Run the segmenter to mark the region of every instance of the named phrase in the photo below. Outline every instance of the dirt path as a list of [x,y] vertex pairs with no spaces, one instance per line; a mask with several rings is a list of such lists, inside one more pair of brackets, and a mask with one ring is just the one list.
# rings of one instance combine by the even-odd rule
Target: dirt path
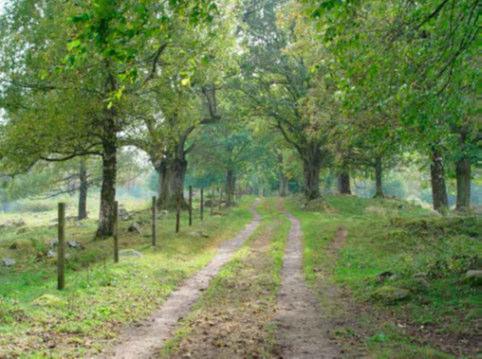
[[181,330],[181,339],[170,352],[163,354],[162,358],[176,359],[193,358],[219,358],[223,359],[246,358],[273,358],[278,356],[273,355],[274,334],[270,329],[276,310],[276,292],[278,285],[277,273],[278,269],[272,252],[274,245],[280,247],[284,236],[279,229],[286,230],[287,225],[278,220],[261,227],[256,234],[249,246],[227,265],[213,282],[208,290],[204,295],[200,306],[186,322]]
[[258,226],[260,222],[260,217],[257,212],[253,209],[254,218],[250,224],[232,240],[224,243],[219,249],[218,253],[207,266],[185,282],[182,286],[172,293],[159,310],[143,325],[136,327],[128,328],[120,337],[116,346],[109,350],[100,357],[105,358],[111,358],[136,359],[153,357],[158,349],[162,347],[164,343],[173,333],[178,324],[178,321],[188,314],[192,306],[199,298],[203,290],[207,288],[212,278],[218,273],[222,266],[228,262],[234,253],[252,234]]
[[292,225],[285,251],[285,257],[281,275],[282,279],[278,300],[278,311],[277,316],[278,332],[277,339],[283,358],[291,359],[298,358],[340,358],[339,349],[328,339],[328,332],[329,326],[323,319],[319,305],[313,293],[307,286],[304,279],[302,261],[303,263],[303,255],[301,239],[302,234],[299,221],[292,216],[288,215]]

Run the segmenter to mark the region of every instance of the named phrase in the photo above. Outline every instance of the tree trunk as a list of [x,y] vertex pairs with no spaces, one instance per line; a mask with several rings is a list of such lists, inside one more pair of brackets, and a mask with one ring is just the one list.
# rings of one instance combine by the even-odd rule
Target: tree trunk
[[316,199],[320,197],[320,179],[319,179],[322,161],[320,147],[316,144],[312,144],[304,154],[303,159],[304,181],[305,179],[304,187],[304,191],[305,199],[309,201]]
[[433,149],[432,152],[431,177],[432,195],[433,203],[433,207],[436,211],[443,212],[448,208],[448,198],[446,185],[445,180],[445,173],[442,155],[439,150]]
[[226,205],[229,207],[234,205],[234,198],[236,182],[236,177],[233,169],[228,169],[226,173],[226,185],[225,183],[226,191]]
[[338,185],[339,193],[342,194],[351,195],[351,193],[350,176],[348,171],[343,171],[339,174],[338,181]]
[[383,168],[382,159],[381,157],[377,157],[375,161],[375,171],[376,189],[375,193],[374,198],[384,198],[385,196],[383,190]]
[[78,220],[82,220],[87,218],[87,206],[88,184],[88,180],[86,163],[85,159],[81,159],[79,173],[79,179],[80,183],[79,188],[78,216]]
[[155,168],[159,178],[159,184],[157,204],[157,209],[169,209],[169,201],[171,197],[170,186],[171,179],[170,176],[170,167],[167,158],[158,162]]
[[96,237],[100,238],[112,236],[114,231],[114,212],[116,191],[117,151],[117,137],[113,115],[105,119],[103,142],[102,143],[103,148],[102,165],[102,180],[100,205],[99,224]]
[[457,161],[456,166],[457,195],[456,211],[465,211],[470,209],[471,185],[471,164],[469,159],[465,158],[462,158]]
[[169,169],[170,175],[170,198],[168,201],[168,208],[174,208],[177,202],[177,195],[181,196],[180,197],[181,205],[182,208],[187,208],[187,204],[184,198],[184,184],[185,176],[187,169],[187,161],[182,158],[174,158],[170,163]]
[[289,189],[289,181],[282,171],[280,171],[279,178],[279,194],[281,197],[285,197],[288,195]]

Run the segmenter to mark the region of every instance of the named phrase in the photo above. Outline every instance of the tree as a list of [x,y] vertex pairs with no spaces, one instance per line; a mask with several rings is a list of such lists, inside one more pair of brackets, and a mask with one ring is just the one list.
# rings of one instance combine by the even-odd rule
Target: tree
[[[266,0],[262,1],[244,1],[243,19],[243,37],[246,50],[240,60],[242,72],[239,82],[239,88],[252,110],[253,115],[267,119],[270,125],[280,131],[284,138],[297,152],[303,164],[304,182],[304,193],[307,200],[313,200],[320,196],[319,177],[322,164],[326,163],[329,155],[326,149],[326,134],[319,118],[331,121],[330,105],[331,97],[326,95],[324,104],[316,105],[316,110],[323,108],[322,113],[314,112],[313,91],[329,91],[329,85],[313,75],[307,63],[307,55],[314,56],[305,46],[301,52],[294,46],[297,39],[291,27],[291,21],[278,23],[277,17],[281,10],[277,1]],[[286,14],[291,13],[288,7]]]
[[[161,56],[168,45],[171,37],[170,24],[180,18],[186,19],[186,24],[191,25],[210,20],[216,5],[207,0],[169,2],[163,5],[155,1],[110,1],[102,0],[67,3],[22,0],[8,7],[2,23],[2,70],[6,89],[2,101],[7,109],[8,124],[7,139],[38,135],[29,131],[43,103],[45,115],[41,124],[49,129],[47,136],[35,138],[41,145],[38,152],[36,146],[17,143],[19,148],[25,147],[30,156],[24,160],[33,163],[39,159],[62,161],[78,156],[95,155],[101,156],[103,164],[103,174],[98,234],[99,238],[113,234],[115,190],[117,167],[117,152],[120,145],[119,136],[131,119],[125,99],[133,96],[145,88],[158,73]],[[84,102],[80,112],[76,107],[79,101]],[[3,150],[4,159],[11,153],[7,150]],[[29,18],[28,26],[24,26],[24,18]],[[52,119],[53,108],[56,112]]]

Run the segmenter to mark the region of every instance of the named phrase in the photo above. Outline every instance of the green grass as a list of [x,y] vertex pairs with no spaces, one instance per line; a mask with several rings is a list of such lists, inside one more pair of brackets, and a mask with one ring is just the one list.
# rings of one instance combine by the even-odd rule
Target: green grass
[[[481,268],[482,243],[481,239],[482,225],[480,218],[451,216],[441,217],[421,208],[396,200],[363,199],[349,196],[334,196],[326,198],[328,209],[317,211],[301,211],[297,201],[291,201],[290,208],[301,221],[304,234],[304,267],[307,280],[315,286],[328,278],[339,285],[348,287],[358,302],[371,306],[373,310],[385,313],[391,312],[391,317],[406,321],[413,326],[427,325],[439,335],[456,338],[473,335],[477,319],[481,316],[482,298],[480,288],[473,287],[463,282],[462,277],[467,270]],[[396,328],[378,328],[384,333],[383,340],[368,339],[365,344],[376,358],[412,358],[423,357],[443,358],[448,357],[424,345],[419,345]],[[410,296],[407,300],[391,305],[373,300],[373,293],[386,286],[410,290]],[[349,231],[347,243],[337,256],[328,250],[337,230],[341,225]],[[393,279],[380,283],[377,275],[388,270],[396,275]],[[368,320],[364,325],[377,335],[376,324]],[[422,276],[424,280],[420,280],[416,276]]]
[[[161,357],[168,357],[179,352],[182,341],[190,336],[196,323],[202,322],[218,309],[221,316],[227,313],[241,313],[249,308],[249,303],[260,302],[266,302],[273,312],[276,304],[278,291],[281,281],[280,273],[283,262],[284,250],[290,226],[287,217],[276,209],[282,205],[280,201],[270,198],[263,201],[257,209],[262,217],[262,223],[251,237],[233,257],[230,262],[223,267],[200,299],[195,305],[190,315],[184,320],[183,324],[174,337],[167,342],[161,353]],[[254,272],[251,264],[247,263],[248,259],[254,260],[253,256],[265,256],[264,251],[261,255],[252,249],[253,242],[261,236],[269,236],[268,259],[258,259],[266,261],[262,272]],[[271,320],[263,326],[265,341],[252,350],[259,351],[260,357],[269,357],[268,353],[276,346],[276,328]],[[224,345],[235,347],[234,343]],[[240,318],[231,318],[235,322]]]
[[[121,226],[121,248],[132,248],[142,252],[144,256],[140,258],[121,258],[121,263],[114,265],[112,261],[112,240],[92,241],[96,222],[87,221],[83,228],[72,225],[67,228],[67,238],[77,240],[85,246],[85,250],[69,250],[70,258],[67,263],[66,290],[60,292],[56,290],[55,262],[38,254],[44,252],[48,240],[54,237],[54,229],[46,227],[36,227],[21,235],[10,234],[8,240],[3,240],[0,251],[16,258],[20,264],[14,269],[0,268],[0,356],[45,357],[77,357],[96,352],[104,346],[105,342],[116,336],[122,326],[146,317],[163,302],[170,292],[183,280],[208,263],[215,253],[220,242],[230,238],[241,229],[252,218],[248,208],[252,202],[252,198],[246,198],[239,207],[229,211],[223,216],[206,216],[206,221],[202,224],[197,220],[191,229],[184,223],[180,235],[174,235],[174,218],[170,215],[158,222],[159,233],[158,246],[155,250],[150,247],[149,224],[149,211],[137,212],[134,220],[143,224],[143,235],[129,234],[126,229],[132,221],[123,222]],[[48,294],[54,297],[48,297],[45,305],[36,305],[35,300]],[[197,237],[196,232],[201,230],[209,234],[209,238]],[[13,239],[19,244],[16,250],[7,249]]]

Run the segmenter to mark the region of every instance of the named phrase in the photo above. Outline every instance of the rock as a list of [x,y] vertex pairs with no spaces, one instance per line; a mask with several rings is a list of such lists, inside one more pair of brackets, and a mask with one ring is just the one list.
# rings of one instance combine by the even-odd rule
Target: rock
[[119,251],[119,256],[124,257],[143,257],[143,254],[133,249],[124,249]]
[[58,238],[53,238],[55,239],[52,239],[49,243],[50,248],[52,248],[52,249],[57,247],[58,243]]
[[415,278],[426,278],[428,277],[428,273],[424,272],[419,272],[415,274],[412,276]]
[[45,307],[61,307],[67,304],[66,303],[66,302],[60,298],[54,295],[48,294],[44,294],[33,301],[32,304],[36,306]]
[[394,304],[409,298],[410,294],[410,290],[389,286],[385,286],[378,289],[372,294],[372,298],[379,301],[383,302],[387,304]]
[[191,232],[188,234],[192,237],[197,238],[209,238],[209,235],[206,233],[202,231],[197,231],[195,232]]
[[11,267],[15,265],[16,263],[16,262],[13,258],[9,258],[7,257],[2,259],[2,265],[6,267]]
[[50,249],[47,253],[47,257],[50,258],[54,258],[58,255],[57,254],[55,251],[51,250]]
[[169,212],[168,210],[161,210],[158,214],[158,218],[162,218],[168,216]]
[[383,283],[387,280],[393,280],[397,279],[397,275],[394,273],[390,271],[386,271],[381,273],[377,276],[377,278],[378,282]]
[[83,249],[84,247],[78,242],[74,240],[69,240],[67,243],[68,247],[75,249]]
[[128,227],[128,232],[133,233],[141,234],[141,227],[139,223],[135,222]]
[[414,278],[414,284],[416,285],[416,289],[424,291],[429,289],[430,285],[430,283],[426,278],[420,277],[416,277],[418,278]]
[[469,284],[473,286],[481,286],[482,284],[482,270],[470,270],[466,272],[464,276],[464,281]]
[[125,208],[121,207],[119,209],[119,218],[124,221],[131,219],[131,215],[130,214]]

